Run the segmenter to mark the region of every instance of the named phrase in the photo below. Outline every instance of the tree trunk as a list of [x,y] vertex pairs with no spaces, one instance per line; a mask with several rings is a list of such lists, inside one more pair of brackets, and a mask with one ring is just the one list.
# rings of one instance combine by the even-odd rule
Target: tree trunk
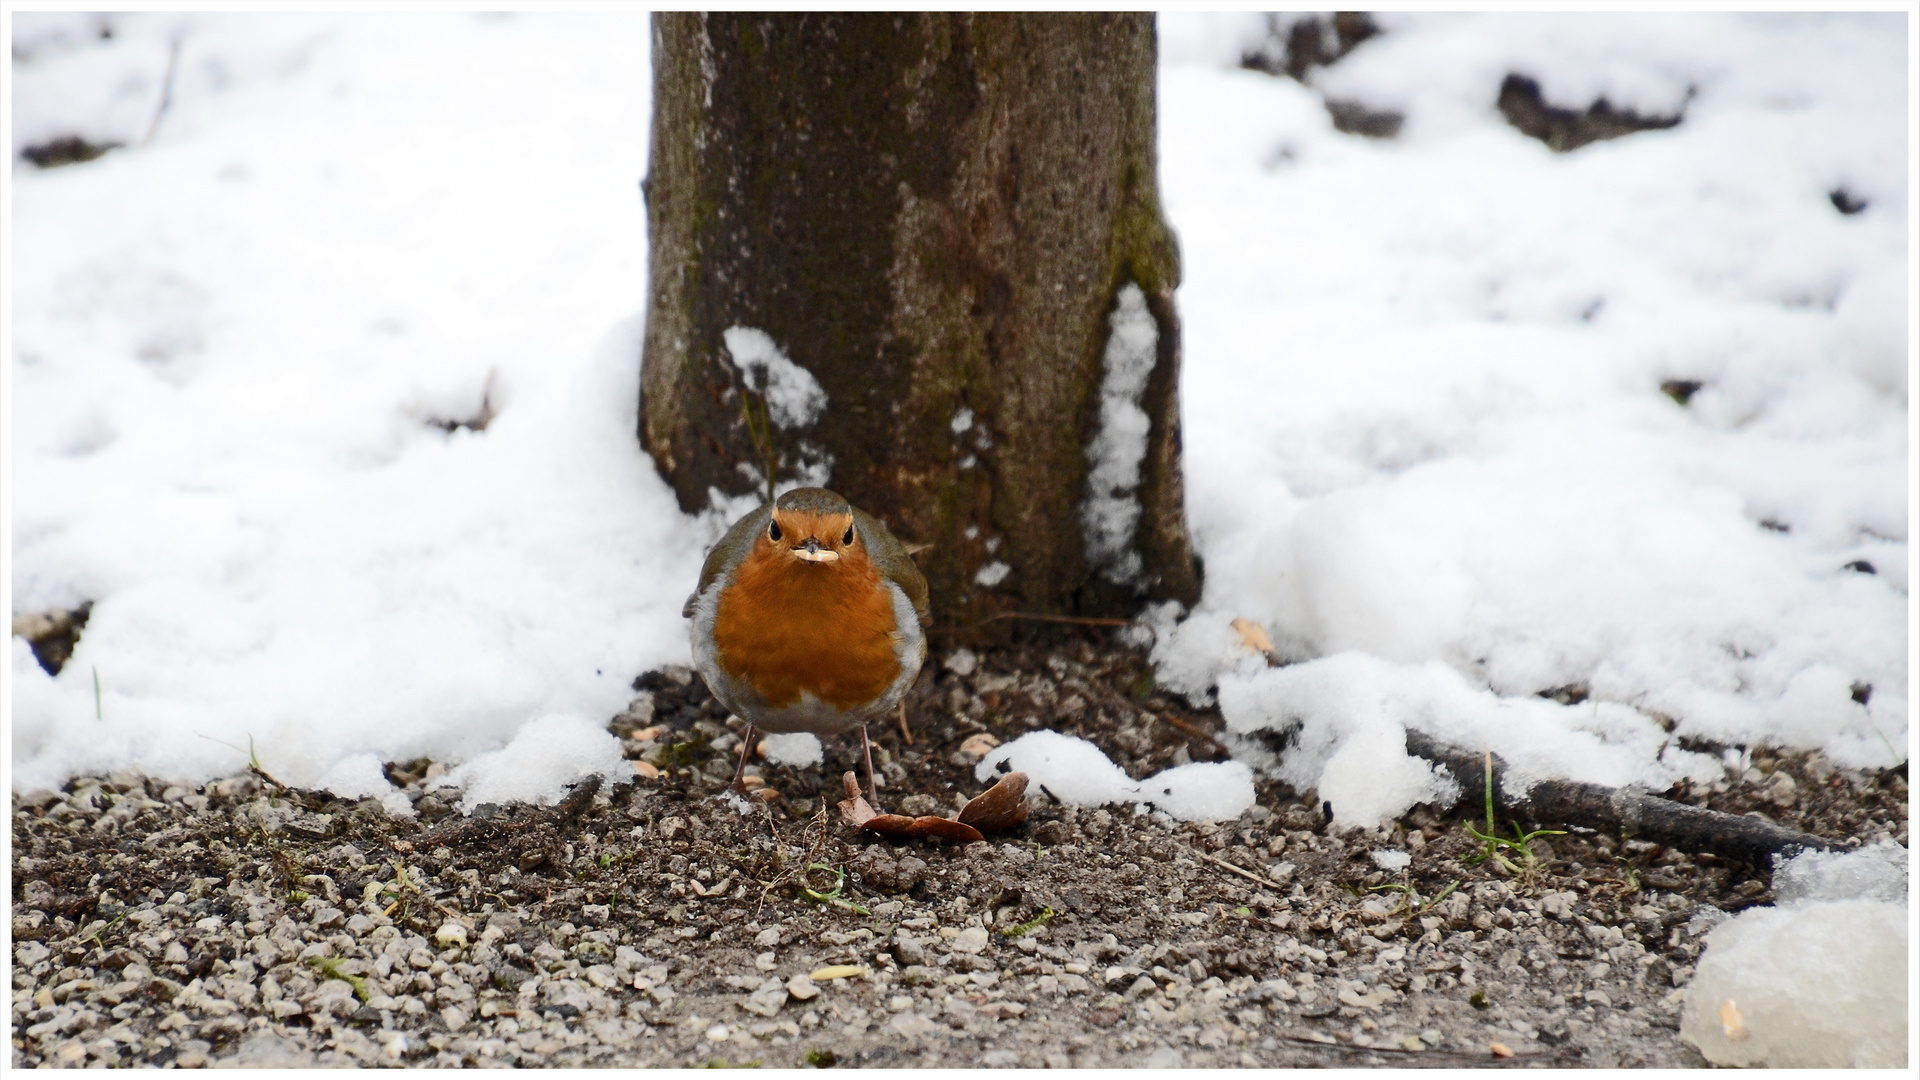
[[901,538],[933,545],[918,560],[930,583],[937,629],[961,634],[998,612],[1130,615],[1142,599],[1195,600],[1200,584],[1184,521],[1178,398],[1177,248],[1158,206],[1155,154],[1155,34],[1150,14],[654,15],[655,109],[646,193],[652,251],[639,436],[688,512],[800,482],[823,483],[889,523]]

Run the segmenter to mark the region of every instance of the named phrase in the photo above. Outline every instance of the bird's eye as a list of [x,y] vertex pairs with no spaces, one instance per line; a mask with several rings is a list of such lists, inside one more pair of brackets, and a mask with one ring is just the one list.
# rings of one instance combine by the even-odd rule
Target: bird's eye
[[782,533],[777,522],[770,522],[768,532],[769,539],[776,542],[781,539]]
[[853,528],[849,527],[843,537],[842,541],[843,545],[852,545],[854,541],[855,535]]

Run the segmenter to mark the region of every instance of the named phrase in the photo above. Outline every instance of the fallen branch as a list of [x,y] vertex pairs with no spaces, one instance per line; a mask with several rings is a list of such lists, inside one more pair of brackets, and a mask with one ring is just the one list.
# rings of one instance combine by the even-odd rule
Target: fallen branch
[[1259,875],[1246,870],[1238,866],[1202,852],[1197,852],[1202,859],[1255,882],[1284,894],[1285,887]]
[[[1772,857],[1809,849],[1832,850],[1841,847],[1834,841],[1774,824],[1761,818],[1731,814],[1695,807],[1633,789],[1555,779],[1542,780],[1523,792],[1510,792],[1504,783],[1505,764],[1497,755],[1493,759],[1494,805],[1510,816],[1540,823],[1577,825],[1614,834],[1623,830],[1632,836],[1694,853],[1705,852],[1772,868]],[[1420,732],[1407,732],[1407,751],[1439,766],[1459,784],[1463,799],[1471,799],[1485,787],[1483,754],[1443,745]]]
[[1439,1061],[1454,1061],[1487,1067],[1543,1061],[1577,1059],[1582,1055],[1578,1047],[1562,1047],[1548,1052],[1500,1055],[1490,1050],[1486,1053],[1433,1049],[1414,1050],[1400,1047],[1365,1047],[1333,1041],[1325,1041],[1307,1036],[1281,1035],[1282,1039],[1295,1044],[1348,1053],[1367,1054],[1383,1054]]

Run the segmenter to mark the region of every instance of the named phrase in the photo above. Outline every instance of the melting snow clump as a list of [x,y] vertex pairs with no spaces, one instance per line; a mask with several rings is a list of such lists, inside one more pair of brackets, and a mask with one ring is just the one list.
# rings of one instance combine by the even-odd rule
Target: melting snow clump
[[817,766],[823,762],[823,748],[817,736],[806,732],[784,734],[768,734],[763,737],[761,745],[766,760],[776,765],[789,765],[802,768]]
[[1816,1068],[1848,1067],[1903,1068],[1908,1065],[1908,978],[1907,850],[1888,839],[1853,852],[1809,852],[1781,863],[1774,876],[1778,906],[1749,909],[1713,928],[1687,993],[1680,1034],[1716,1065]]
[[821,415],[827,405],[827,396],[812,374],[786,357],[767,333],[756,329],[735,326],[722,333],[725,345],[749,390],[762,391],[759,374],[765,373],[764,393],[771,419],[779,428],[792,429],[809,425]]
[[1128,585],[1138,577],[1142,561],[1132,545],[1141,510],[1136,494],[1151,421],[1139,404],[1155,362],[1159,332],[1139,287],[1130,283],[1120,289],[1110,323],[1110,335],[1105,353],[1099,430],[1086,452],[1089,460],[1088,495],[1081,514],[1087,556],[1110,581]]
[[1011,570],[1010,564],[996,560],[985,565],[977,572],[974,579],[976,583],[984,587],[991,588],[997,586],[1007,577]]
[[1406,851],[1395,849],[1380,849],[1370,852],[1370,856],[1377,866],[1384,870],[1391,872],[1396,872],[1407,867],[1411,861],[1411,855]]
[[517,801],[553,804],[565,795],[568,788],[590,774],[598,774],[610,781],[631,776],[631,768],[623,758],[620,742],[600,724],[578,715],[548,714],[524,726],[506,747],[481,754],[444,775],[435,786],[462,786],[466,791],[458,807],[466,813],[483,804],[505,804]]
[[976,766],[976,778],[986,784],[1013,770],[1028,773],[1030,793],[1042,789],[1065,804],[1084,807],[1129,802],[1138,808],[1160,810],[1183,822],[1235,819],[1255,802],[1251,770],[1242,762],[1194,763],[1175,767],[1136,782],[1089,741],[1050,731],[1037,731],[993,750]]

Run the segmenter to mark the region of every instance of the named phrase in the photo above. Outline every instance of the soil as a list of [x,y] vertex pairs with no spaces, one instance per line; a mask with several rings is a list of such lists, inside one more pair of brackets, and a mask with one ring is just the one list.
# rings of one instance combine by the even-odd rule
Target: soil
[[[634,704],[610,724],[638,765],[632,782],[581,785],[561,805],[454,809],[459,793],[431,787],[441,762],[392,763],[388,773],[414,803],[413,819],[248,773],[200,785],[134,775],[77,778],[64,791],[15,794],[12,831],[13,1065],[840,1066],[1696,1066],[1703,1060],[1678,1037],[1679,1003],[1706,928],[1725,913],[1769,901],[1767,869],[1577,830],[1537,840],[1515,873],[1482,860],[1463,826],[1480,808],[1419,808],[1386,829],[1334,831],[1311,793],[1262,782],[1257,805],[1234,822],[1182,823],[1126,807],[1075,810],[1033,791],[1026,823],[965,847],[931,839],[893,845],[842,827],[832,805],[859,740],[827,740],[823,766],[757,765],[764,796],[736,805],[721,797],[737,752],[738,730],[688,671],[642,675]],[[929,664],[911,701],[912,746],[894,725],[873,728],[883,810],[943,814],[986,787],[972,776],[980,745],[1044,726],[1089,738],[1137,778],[1180,762],[1224,757],[1220,718],[1155,690],[1143,655],[1097,637],[1056,639]],[[1726,780],[1676,797],[1862,844],[1884,834],[1907,843],[1906,773],[1849,774],[1812,755],[1753,748],[1730,753]],[[1373,854],[1404,850],[1411,864],[1390,872]]]

